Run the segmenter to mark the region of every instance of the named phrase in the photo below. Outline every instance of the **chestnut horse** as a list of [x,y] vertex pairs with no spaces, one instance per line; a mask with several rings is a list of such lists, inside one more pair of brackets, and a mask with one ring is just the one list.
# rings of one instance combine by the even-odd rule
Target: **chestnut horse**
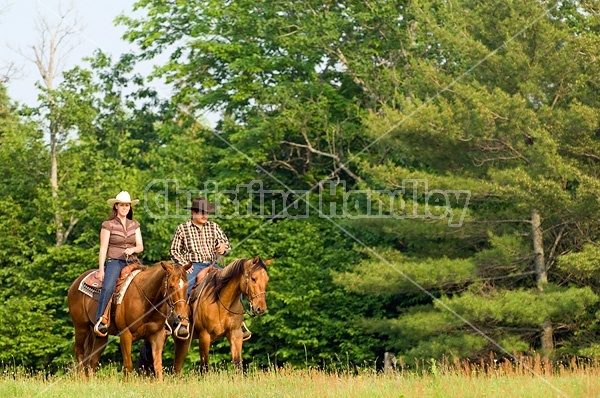
[[201,371],[208,371],[208,359],[210,344],[219,338],[226,337],[229,341],[231,348],[232,361],[237,369],[241,369],[242,363],[242,345],[243,337],[242,326],[244,310],[240,297],[243,293],[249,303],[250,309],[253,315],[263,314],[267,308],[265,293],[269,278],[266,267],[275,260],[264,261],[258,256],[253,259],[238,259],[233,261],[222,270],[213,269],[195,288],[190,298],[198,297],[195,301],[191,302],[190,307],[192,311],[192,338],[187,341],[175,340],[176,347],[174,363],[174,373],[180,373],[193,338],[198,338],[201,362]]
[[[175,330],[176,337],[186,339],[189,335],[187,331],[189,308],[185,300],[187,288],[186,268],[166,262],[162,262],[151,267],[145,268],[134,277],[124,295],[121,303],[113,306],[108,334],[120,336],[120,345],[123,358],[123,370],[126,376],[132,371],[131,346],[134,341],[145,339],[151,344],[154,361],[154,368],[158,379],[162,381],[162,352],[166,336],[164,325],[167,317],[176,319],[183,327]],[[67,298],[69,310],[75,330],[75,342],[74,349],[78,368],[83,367],[83,376],[85,380],[95,370],[108,341],[108,335],[104,337],[97,337],[93,330],[98,302],[79,290],[81,280],[96,270],[88,270],[75,280],[69,289]]]

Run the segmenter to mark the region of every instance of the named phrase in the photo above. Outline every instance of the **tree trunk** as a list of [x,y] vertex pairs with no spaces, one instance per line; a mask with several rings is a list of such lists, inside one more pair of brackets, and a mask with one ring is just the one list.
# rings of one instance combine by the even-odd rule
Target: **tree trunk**
[[549,358],[552,354],[554,349],[553,338],[553,326],[550,320],[547,319],[543,322],[542,327],[541,344],[544,358]]
[[57,134],[54,130],[54,124],[50,121],[50,159],[51,163],[50,174],[50,178],[51,194],[53,202],[55,220],[56,236],[55,246],[59,247],[63,245],[65,241],[64,226],[61,213],[59,209],[58,198],[58,193],[59,189],[58,184],[58,151]]
[[66,243],[67,238],[77,221],[72,215],[68,228],[65,228],[61,206],[59,200],[58,157],[60,149],[61,126],[54,119],[54,101],[52,92],[58,71],[60,57],[58,53],[59,45],[64,44],[70,36],[74,35],[78,30],[76,20],[72,25],[65,24],[68,11],[61,15],[60,22],[53,27],[47,18],[42,17],[35,23],[40,35],[41,44],[30,46],[33,50],[33,58],[29,58],[35,63],[42,78],[44,86],[46,87],[50,114],[48,116],[49,122],[48,127],[50,147],[50,174],[49,179],[53,204],[56,233],[55,247],[59,247]]
[[389,352],[385,352],[384,355],[384,373],[389,373],[395,370],[396,368],[396,359],[395,355]]
[[[60,189],[58,181],[58,163],[59,147],[58,142],[60,132],[53,121],[50,121],[49,127],[50,135],[50,159],[51,163],[50,172],[50,178],[51,194],[52,198],[56,232],[55,233],[55,246],[60,247],[65,244],[70,233],[77,222],[77,221],[72,215],[67,228],[65,226],[62,209],[59,200],[59,191]],[[50,93],[49,96],[49,100],[52,104],[52,98]]]
[[548,282],[547,277],[544,254],[543,238],[541,226],[541,219],[538,211],[533,209],[531,218],[532,226],[533,245],[535,258],[534,261],[538,287],[539,291],[543,291],[544,285]]
[[[548,283],[547,272],[544,255],[543,236],[541,226],[541,218],[539,212],[534,209],[531,216],[533,244],[534,254],[535,256],[534,261],[537,283],[540,294],[543,294],[544,286]],[[552,355],[554,346],[553,343],[553,327],[550,319],[546,319],[542,325],[541,345],[544,358],[548,358]]]

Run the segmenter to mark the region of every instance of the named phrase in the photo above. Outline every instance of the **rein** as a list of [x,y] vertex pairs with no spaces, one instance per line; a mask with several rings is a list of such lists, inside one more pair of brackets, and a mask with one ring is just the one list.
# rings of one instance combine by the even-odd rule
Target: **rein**
[[245,310],[241,312],[236,312],[227,307],[221,300],[219,295],[217,295],[217,298],[220,304],[229,312],[233,314],[239,315],[243,315],[247,313],[247,311]]
[[174,312],[175,305],[179,302],[186,302],[186,299],[180,299],[174,302],[171,299],[171,295],[168,294],[168,275],[165,275],[164,282],[163,295],[163,299],[159,304],[166,302],[169,308],[169,313],[165,314],[158,308],[154,304],[147,296],[145,293],[136,282],[134,277],[132,281],[135,285],[138,290],[146,300],[153,308],[157,312],[167,319],[170,315],[170,314]]
[[[251,295],[249,293],[249,279],[250,277],[248,272],[245,273],[246,281],[246,291],[244,294],[248,300],[250,309],[248,310],[244,309],[244,312],[236,312],[227,307],[221,300],[219,295],[217,293],[217,298],[220,304],[229,312],[233,314],[239,315],[243,315],[247,313],[251,315],[253,314],[253,309],[252,300],[257,297],[261,295],[266,296],[266,291],[261,292]],[[242,305],[243,308],[243,302]]]

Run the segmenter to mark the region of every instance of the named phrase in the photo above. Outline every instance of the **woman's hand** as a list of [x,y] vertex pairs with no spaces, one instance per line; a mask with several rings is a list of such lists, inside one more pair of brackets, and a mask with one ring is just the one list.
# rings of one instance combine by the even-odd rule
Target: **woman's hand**
[[104,270],[102,269],[98,269],[100,270],[96,271],[96,277],[101,281],[103,281],[104,277]]
[[124,254],[128,256],[130,256],[135,253],[135,248],[128,248],[124,250]]

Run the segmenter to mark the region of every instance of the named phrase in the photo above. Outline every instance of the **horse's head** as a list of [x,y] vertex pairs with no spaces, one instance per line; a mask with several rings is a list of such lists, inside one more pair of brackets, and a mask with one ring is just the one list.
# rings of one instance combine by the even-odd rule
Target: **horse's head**
[[266,267],[272,263],[274,259],[264,261],[259,257],[257,256],[253,259],[247,260],[244,264],[244,276],[241,288],[245,295],[249,303],[250,309],[254,315],[261,315],[267,310],[266,297],[266,289],[269,279]]
[[175,327],[173,334],[176,338],[185,339],[189,338],[189,306],[186,300],[186,294],[188,285],[186,272],[192,265],[191,263],[185,267],[169,263],[163,261],[161,264],[162,267],[167,273],[165,281],[165,297],[170,309]]

